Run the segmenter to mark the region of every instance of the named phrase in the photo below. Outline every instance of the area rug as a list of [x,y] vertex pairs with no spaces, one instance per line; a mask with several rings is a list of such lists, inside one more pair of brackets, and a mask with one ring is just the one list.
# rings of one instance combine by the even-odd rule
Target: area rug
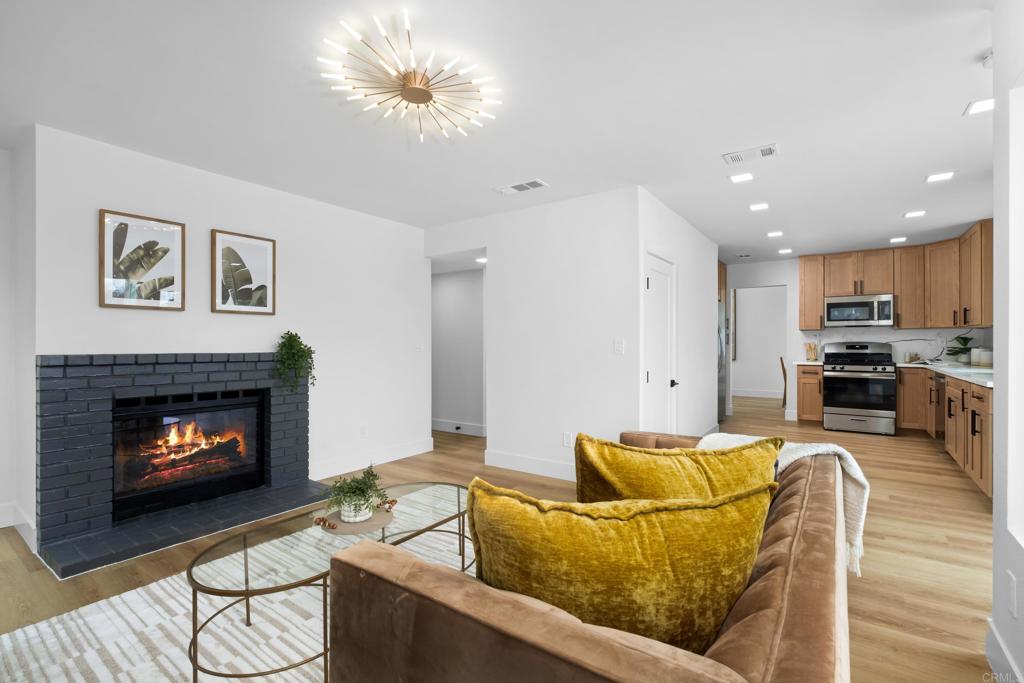
[[[192,673],[187,651],[192,626],[191,591],[184,574],[177,575],[0,636],[0,680],[15,683],[50,683],[67,681],[79,683],[191,681]],[[316,586],[252,599],[252,627],[246,627],[241,602],[216,618],[200,635],[200,663],[214,670],[233,672],[274,669],[286,663],[300,660],[322,649],[322,589]],[[326,570],[332,549],[356,542],[358,538],[330,536],[318,528],[311,527],[263,544],[265,565],[251,567],[254,572],[270,572],[298,563]],[[460,568],[457,536],[447,533],[427,533],[401,545],[426,560]],[[429,510],[439,503],[427,489],[402,496],[390,530],[422,528],[424,520],[438,519]],[[322,661],[318,660],[296,669],[273,676],[272,681],[323,681]],[[233,599],[199,595],[201,620]],[[218,559],[213,571],[236,572],[241,561],[241,552]],[[218,679],[200,673],[200,680],[256,680],[231,678]],[[472,560],[472,546],[467,543],[467,562]],[[456,530],[455,521],[443,528]]]

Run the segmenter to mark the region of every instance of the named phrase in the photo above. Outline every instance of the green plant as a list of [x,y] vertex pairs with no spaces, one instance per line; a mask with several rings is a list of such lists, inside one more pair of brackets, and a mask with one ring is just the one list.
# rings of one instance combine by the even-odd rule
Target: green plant
[[973,338],[965,335],[959,335],[952,340],[957,344],[946,347],[946,354],[958,359],[961,355],[970,354],[971,350],[969,345]]
[[331,484],[328,500],[328,509],[336,509],[346,506],[353,506],[359,509],[372,509],[373,507],[385,505],[388,501],[388,494],[380,485],[380,477],[371,465],[364,470],[359,476],[338,479]]
[[310,386],[315,385],[316,378],[314,372],[314,350],[303,342],[298,334],[287,330],[282,335],[277,347],[277,364],[276,375],[293,391],[299,388],[301,377],[308,377]]

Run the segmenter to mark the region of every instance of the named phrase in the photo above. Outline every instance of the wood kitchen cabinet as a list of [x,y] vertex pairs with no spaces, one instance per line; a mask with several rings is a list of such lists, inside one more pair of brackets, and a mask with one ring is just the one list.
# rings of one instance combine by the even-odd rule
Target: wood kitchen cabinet
[[806,365],[797,365],[797,419],[804,420],[823,421],[823,388],[822,384],[823,370],[822,366]]
[[930,397],[928,379],[930,371],[924,368],[897,368],[897,427],[909,429],[917,429],[924,430],[928,428],[928,413],[931,406],[929,402]]
[[968,385],[968,407],[966,413],[965,452],[965,471],[980,489],[988,496],[992,497],[992,448],[991,389],[974,385]]
[[895,249],[893,259],[894,267],[895,325],[902,328],[919,329],[925,327],[925,246],[913,246]]
[[894,275],[893,248],[867,251],[825,255],[824,260],[825,296],[845,296],[861,294],[883,294],[892,293],[894,288]]
[[960,319],[960,239],[952,239],[931,244],[925,245],[925,298],[926,304],[925,327],[949,328],[958,326]]
[[804,330],[815,330],[823,328],[824,316],[824,256],[800,256],[799,261],[799,329]]
[[966,429],[967,415],[966,411],[967,395],[967,383],[953,378],[948,378],[946,383],[945,450],[961,468],[965,469],[966,459],[965,455],[966,447]]
[[959,326],[964,327],[991,326],[993,314],[992,285],[992,241],[993,237],[991,218],[974,224],[959,240],[959,260],[960,313]]
[[928,370],[927,384],[928,388],[927,421],[926,431],[933,439],[945,430],[945,380],[939,380],[934,372]]
[[725,303],[727,299],[727,267],[723,262],[719,261],[718,264],[718,303]]

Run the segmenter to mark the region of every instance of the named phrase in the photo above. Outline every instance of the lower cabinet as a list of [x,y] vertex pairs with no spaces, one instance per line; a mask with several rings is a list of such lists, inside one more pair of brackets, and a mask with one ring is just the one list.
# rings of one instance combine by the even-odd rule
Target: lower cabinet
[[943,433],[945,428],[945,379],[939,380],[934,372],[928,370],[927,385],[928,389],[927,416],[926,432],[933,438],[937,438],[939,434]]
[[822,384],[823,370],[821,366],[803,365],[797,365],[797,419],[804,420],[823,421],[823,389]]
[[924,368],[897,368],[897,426],[901,428],[926,430],[928,426],[928,415],[931,408],[928,379],[929,375],[933,375],[932,371]]
[[951,378],[946,381],[945,398],[945,449],[952,458],[987,496],[992,496],[991,389]]

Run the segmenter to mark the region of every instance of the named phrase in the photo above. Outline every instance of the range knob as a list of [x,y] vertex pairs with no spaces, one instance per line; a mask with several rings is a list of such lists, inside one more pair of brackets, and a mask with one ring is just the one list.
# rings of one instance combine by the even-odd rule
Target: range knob
[[878,367],[873,367],[872,370],[874,371],[878,371]]

